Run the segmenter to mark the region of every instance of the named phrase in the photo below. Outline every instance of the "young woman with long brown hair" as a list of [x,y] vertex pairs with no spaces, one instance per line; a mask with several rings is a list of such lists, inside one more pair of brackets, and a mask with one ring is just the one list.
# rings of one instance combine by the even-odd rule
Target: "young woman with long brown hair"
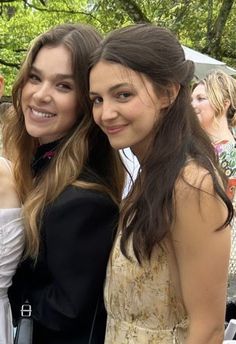
[[13,89],[13,100],[14,110],[7,116],[4,131],[7,144],[5,150],[14,166],[14,174],[23,208],[26,237],[25,259],[17,271],[9,294],[15,319],[19,312],[21,303],[28,299],[32,307],[33,327],[33,343],[78,343],[103,343],[106,315],[103,308],[102,290],[106,266],[116,227],[119,207],[123,185],[123,169],[118,156],[110,146],[106,137],[99,128],[94,125],[91,116],[91,107],[88,96],[88,62],[90,53],[96,48],[101,38],[95,29],[89,25],[75,24],[62,24],[37,37],[32,45],[21,68]]
[[105,344],[142,344],[146,343],[171,344],[221,344],[223,340],[228,267],[230,248],[230,235],[229,224],[233,215],[232,205],[225,192],[226,179],[219,169],[214,150],[207,136],[201,128],[191,105],[190,83],[194,73],[193,61],[185,61],[184,52],[179,42],[167,29],[148,24],[137,24],[111,32],[99,45],[92,57],[90,68],[90,96],[93,106],[93,116],[95,121],[107,136],[112,147],[118,150],[129,146],[140,162],[140,169],[132,189],[124,201],[121,211],[119,231],[108,265],[105,290],[105,299],[108,316]]

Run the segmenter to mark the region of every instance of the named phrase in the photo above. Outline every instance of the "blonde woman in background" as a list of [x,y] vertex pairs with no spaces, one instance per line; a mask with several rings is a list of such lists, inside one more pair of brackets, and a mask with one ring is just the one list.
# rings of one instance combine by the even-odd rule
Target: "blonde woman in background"
[[[235,210],[236,208],[236,123],[236,80],[232,77],[219,70],[214,70],[207,75],[204,79],[200,81],[194,86],[192,94],[192,104],[203,128],[209,136],[218,156],[219,162],[228,179],[228,195],[232,200]],[[232,241],[231,256],[229,269],[230,277],[228,294],[229,298],[236,297],[235,287],[231,286],[232,283],[236,283],[236,221],[234,216],[232,224]]]
[[[14,183],[14,179],[12,174],[10,161],[0,156],[0,344],[13,344],[13,332],[11,311],[7,293],[8,289],[12,282],[12,278],[21,257],[23,251],[24,241],[24,235],[21,214],[20,202],[16,190]],[[3,93],[4,79],[0,74],[0,99]]]

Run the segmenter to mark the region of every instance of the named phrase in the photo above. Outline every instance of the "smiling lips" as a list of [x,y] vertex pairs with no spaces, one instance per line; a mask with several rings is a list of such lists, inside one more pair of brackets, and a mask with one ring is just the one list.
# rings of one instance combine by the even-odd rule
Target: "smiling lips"
[[110,134],[114,134],[118,133],[124,129],[124,127],[128,126],[126,125],[118,125],[114,126],[106,127],[105,128],[106,133],[112,135]]
[[31,109],[33,116],[37,117],[38,119],[51,118],[56,116],[56,114],[48,112],[36,110],[36,109],[31,108]]

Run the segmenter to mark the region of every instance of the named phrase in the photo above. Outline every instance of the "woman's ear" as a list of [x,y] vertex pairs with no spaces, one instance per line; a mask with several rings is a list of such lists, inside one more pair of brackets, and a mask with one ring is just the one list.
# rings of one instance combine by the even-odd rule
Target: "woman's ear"
[[2,97],[4,89],[4,80],[3,76],[0,75],[0,99]]
[[162,96],[162,108],[166,108],[168,107],[174,102],[178,95],[180,88],[180,84],[176,83],[174,83],[170,85],[167,90]]
[[173,83],[169,89],[170,104],[172,104],[174,102],[178,95],[180,88],[180,84],[176,83]]
[[231,104],[230,99],[229,101],[228,99],[224,101],[224,108],[226,112],[227,112]]

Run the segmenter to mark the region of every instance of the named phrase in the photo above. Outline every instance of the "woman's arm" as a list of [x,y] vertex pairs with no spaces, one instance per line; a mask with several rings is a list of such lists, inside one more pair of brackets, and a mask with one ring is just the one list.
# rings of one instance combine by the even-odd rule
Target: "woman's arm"
[[[30,297],[33,305],[34,318],[43,325],[53,330],[61,330],[66,331],[78,327],[78,323],[90,323],[97,302],[98,294],[102,294],[102,289],[105,276],[106,266],[111,248],[118,217],[118,208],[109,198],[98,192],[69,187],[59,198],[47,213],[43,226],[43,230],[45,243],[45,253],[42,259],[46,258],[45,262],[49,273],[48,280],[40,282],[36,276]],[[40,269],[40,258],[36,269]]]
[[10,171],[9,166],[6,165],[8,164],[2,160],[4,159],[0,159],[0,208],[16,208],[20,207],[20,203],[15,188],[13,180],[13,176]]
[[203,191],[200,191],[189,186],[183,181],[179,181],[176,190],[176,221],[173,231],[173,239],[179,272],[181,290],[183,299],[190,321],[189,332],[185,344],[222,344],[224,332],[224,324],[226,304],[226,299],[228,268],[230,249],[230,229],[226,228],[222,230],[216,231],[217,228],[224,223],[227,213],[226,207],[213,190],[213,185],[211,177],[203,170],[194,165],[187,167],[185,175],[187,181]]

